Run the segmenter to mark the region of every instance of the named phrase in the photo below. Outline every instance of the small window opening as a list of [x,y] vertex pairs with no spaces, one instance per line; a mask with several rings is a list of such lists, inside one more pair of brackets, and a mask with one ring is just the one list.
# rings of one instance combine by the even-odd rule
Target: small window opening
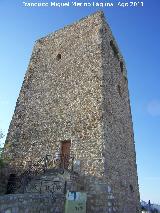
[[58,54],[56,58],[57,58],[58,62],[61,58],[61,54]]
[[114,56],[118,59],[119,59],[118,52],[118,51],[113,41],[111,39],[110,44],[110,45],[114,53]]
[[122,98],[122,90],[120,85],[118,85],[117,88],[119,94]]
[[133,193],[134,192],[133,185],[130,184],[129,187],[131,192]]
[[123,62],[121,60],[120,64],[120,68],[122,73],[123,73]]
[[125,81],[127,81],[127,77],[125,75],[124,77]]

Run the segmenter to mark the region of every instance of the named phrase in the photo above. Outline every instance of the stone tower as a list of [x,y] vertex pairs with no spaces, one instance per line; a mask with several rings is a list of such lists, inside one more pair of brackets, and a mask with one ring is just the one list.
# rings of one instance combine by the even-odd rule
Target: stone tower
[[139,197],[134,139],[129,97],[127,77],[125,63],[110,29],[106,22],[102,12],[97,12],[77,22],[36,41],[33,51],[16,106],[6,141],[4,154],[10,161],[11,166],[17,167],[25,164],[27,160],[35,161],[46,154],[50,154],[54,155],[57,151],[62,152],[62,151],[73,154],[80,163],[80,173],[84,178],[84,189],[87,193],[88,198],[87,205],[87,212],[90,213],[138,213],[140,209],[139,206]]

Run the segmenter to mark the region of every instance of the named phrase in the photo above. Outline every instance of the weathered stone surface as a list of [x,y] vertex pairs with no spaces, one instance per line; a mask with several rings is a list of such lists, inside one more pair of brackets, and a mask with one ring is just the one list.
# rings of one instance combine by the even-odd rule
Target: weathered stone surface
[[3,194],[7,193],[6,192],[6,188],[8,180],[7,180],[9,173],[8,169],[6,167],[2,167],[1,169],[0,167],[0,195]]
[[27,161],[37,161],[42,157],[48,154],[54,155],[56,152],[61,150],[61,141],[71,140],[71,152],[75,157],[75,159],[80,161],[81,173],[83,180],[83,188],[88,194],[87,213],[106,213],[110,212],[125,213],[138,213],[140,209],[139,206],[139,197],[136,166],[136,161],[133,130],[130,107],[126,69],[124,61],[109,27],[105,20],[102,12],[98,12],[76,23],[38,40],[35,45],[28,68],[16,106],[15,112],[11,122],[5,146],[4,156],[10,159],[11,166],[16,168],[21,165],[25,167]]
[[13,195],[8,195],[0,196],[0,213],[63,213],[64,211],[64,203],[65,199],[64,196],[58,194],[53,199],[52,194],[17,194],[15,195],[11,194]]

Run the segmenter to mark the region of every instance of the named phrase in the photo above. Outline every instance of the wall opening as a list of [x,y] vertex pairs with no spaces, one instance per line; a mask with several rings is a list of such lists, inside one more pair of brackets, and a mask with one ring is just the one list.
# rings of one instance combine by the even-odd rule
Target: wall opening
[[130,184],[129,186],[130,190],[130,192],[134,193],[132,192],[134,192],[133,185]]
[[70,154],[71,140],[64,140],[66,141],[62,141],[61,144],[61,159],[62,165],[64,169],[68,169],[69,164]]
[[16,174],[10,174],[8,181],[6,194],[13,194],[15,192],[16,188],[16,177],[17,179]]
[[56,58],[58,61],[61,59],[61,54],[58,54]]
[[124,76],[125,81],[127,82],[127,78],[128,77]]
[[120,68],[122,73],[123,73],[123,62],[121,60],[120,64]]
[[118,85],[117,88],[118,92],[120,96],[121,98],[122,96],[122,90],[120,85]]
[[112,39],[110,42],[110,45],[113,51],[114,55],[118,60],[119,58],[118,51]]

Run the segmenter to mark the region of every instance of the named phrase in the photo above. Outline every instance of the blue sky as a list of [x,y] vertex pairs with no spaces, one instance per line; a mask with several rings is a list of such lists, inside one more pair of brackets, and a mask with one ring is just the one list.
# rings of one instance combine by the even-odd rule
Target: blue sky
[[[22,1],[18,0],[0,0],[0,127],[6,135],[11,118],[13,114],[16,102],[22,83],[29,61],[35,40],[48,34],[89,14],[101,9],[103,10],[114,35],[125,59],[128,71],[129,87],[134,128],[138,169],[139,180],[141,199],[148,201],[155,202],[160,204],[160,115],[160,43],[160,0],[144,0],[144,6],[134,7],[109,7],[105,8],[95,7],[83,7],[77,8],[73,7],[63,8],[48,7],[44,8],[34,8],[24,7]],[[118,0],[107,1],[117,4]],[[108,2],[104,0],[98,0],[94,2]],[[27,0],[24,2],[36,2],[36,0],[32,1]],[[42,0],[38,2],[50,2]],[[86,2],[90,2],[94,0],[86,0]],[[124,2],[129,2],[129,0],[125,0]]]

